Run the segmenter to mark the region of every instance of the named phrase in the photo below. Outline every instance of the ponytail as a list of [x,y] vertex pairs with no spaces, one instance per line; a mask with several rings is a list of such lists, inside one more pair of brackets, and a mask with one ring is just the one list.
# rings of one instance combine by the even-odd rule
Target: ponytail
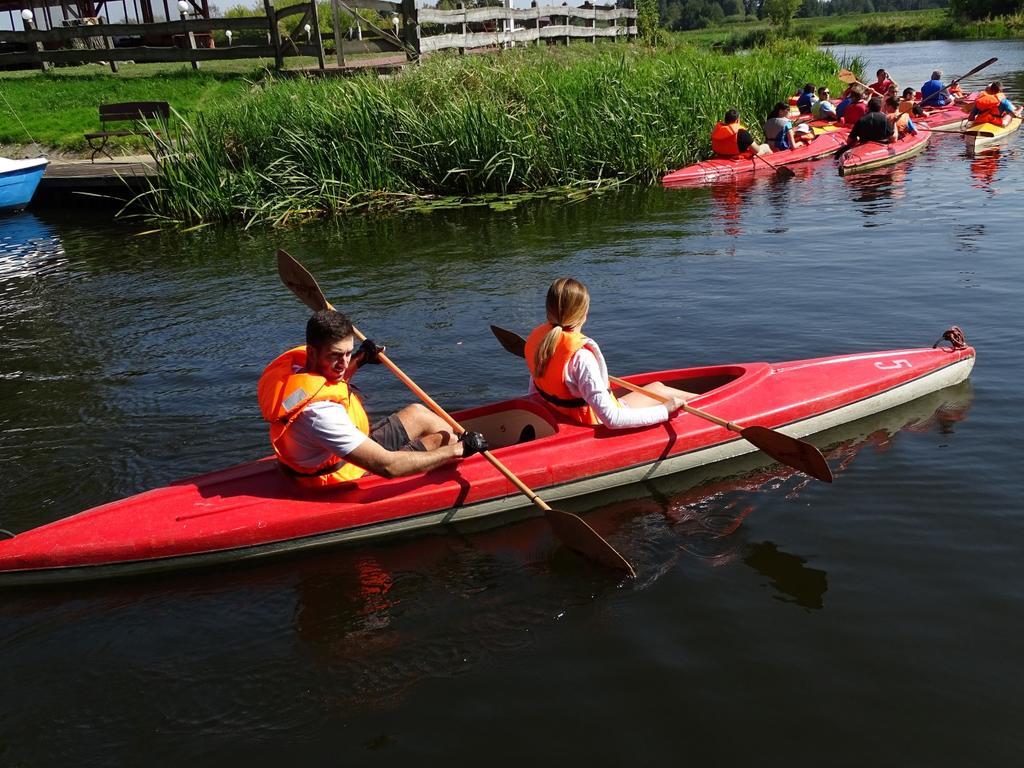
[[545,373],[558,341],[563,331],[562,327],[555,325],[545,336],[536,351],[535,355],[534,364],[537,378],[542,377]]
[[537,377],[543,376],[564,330],[572,330],[580,328],[588,313],[590,300],[589,293],[582,283],[572,278],[564,277],[554,281],[548,289],[546,300],[546,309],[547,321],[553,326],[544,337],[535,354],[534,367]]

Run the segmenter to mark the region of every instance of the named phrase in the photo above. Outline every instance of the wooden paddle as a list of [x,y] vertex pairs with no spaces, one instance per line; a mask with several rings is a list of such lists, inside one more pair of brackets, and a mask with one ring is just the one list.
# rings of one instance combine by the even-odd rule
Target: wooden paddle
[[[742,427],[684,403],[681,408],[688,413],[716,424],[739,434],[762,451],[778,461],[825,482],[832,482],[833,475],[824,457],[815,446],[766,427],[756,426]],[[525,359],[525,340],[516,333],[491,325],[492,332],[507,351]],[[665,398],[652,391],[617,377],[608,376],[612,383],[662,402],[668,402]]]
[[[481,454],[522,493],[536,506],[543,511],[556,536],[568,547],[598,563],[635,577],[635,571],[630,563],[613,547],[581,518],[571,513],[553,509],[489,451],[485,451]],[[297,261],[285,251],[278,249],[277,256],[279,274],[283,282],[306,306],[315,311],[333,308],[310,273]],[[443,419],[458,435],[467,431],[382,352],[379,356],[380,361],[435,413]],[[353,326],[354,335],[361,341],[366,338],[360,331]]]
[[857,84],[874,94],[884,99],[884,95],[879,93],[865,84],[859,81],[854,73],[847,69],[841,69],[838,76],[841,81],[850,84]]

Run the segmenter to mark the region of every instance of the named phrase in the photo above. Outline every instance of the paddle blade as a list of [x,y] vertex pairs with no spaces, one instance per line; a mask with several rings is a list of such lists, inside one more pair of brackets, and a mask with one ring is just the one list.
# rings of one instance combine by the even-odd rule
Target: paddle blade
[[636,577],[635,571],[629,562],[599,534],[577,515],[554,509],[546,509],[545,515],[556,536],[564,545],[585,557],[612,569],[625,573],[632,578]]
[[820,451],[812,445],[774,430],[759,426],[752,426],[741,429],[741,436],[776,460],[824,482],[832,482],[833,476],[830,468]]
[[996,62],[999,58],[993,57],[958,78],[956,82],[958,82],[969,77]]
[[277,254],[278,272],[282,281],[306,306],[315,311],[333,308],[324,295],[316,281],[308,271],[286,251],[278,249]]
[[521,358],[525,358],[525,341],[522,337],[515,333],[491,324],[490,328],[492,332],[506,351]]
[[841,69],[837,78],[848,84],[853,84],[858,82],[857,76],[851,71],[847,69]]

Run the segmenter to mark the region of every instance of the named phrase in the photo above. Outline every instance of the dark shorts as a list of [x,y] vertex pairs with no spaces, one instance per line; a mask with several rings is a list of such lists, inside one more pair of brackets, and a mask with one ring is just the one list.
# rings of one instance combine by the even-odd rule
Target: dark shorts
[[411,441],[404,426],[396,414],[392,414],[373,423],[370,432],[370,438],[389,451],[409,450],[420,451],[426,451],[425,447],[420,440]]

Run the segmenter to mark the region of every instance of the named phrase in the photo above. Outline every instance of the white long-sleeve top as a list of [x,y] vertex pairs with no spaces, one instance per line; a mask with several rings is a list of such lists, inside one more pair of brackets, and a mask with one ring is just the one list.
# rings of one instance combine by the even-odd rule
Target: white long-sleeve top
[[[574,397],[582,398],[594,411],[603,424],[612,429],[632,428],[653,425],[667,420],[670,416],[664,404],[640,408],[632,408],[615,400],[608,389],[608,374],[605,360],[596,342],[588,339],[586,345],[577,351],[570,360],[563,376],[563,381]],[[535,392],[536,388],[531,378],[530,391]]]

